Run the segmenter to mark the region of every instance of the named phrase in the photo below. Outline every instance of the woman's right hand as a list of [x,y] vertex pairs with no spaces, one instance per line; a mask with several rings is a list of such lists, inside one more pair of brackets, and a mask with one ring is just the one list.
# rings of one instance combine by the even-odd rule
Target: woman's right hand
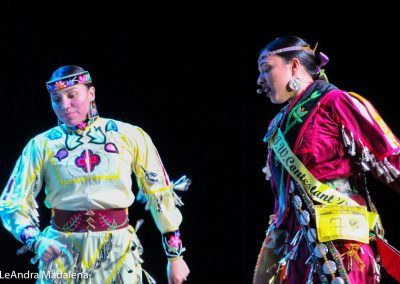
[[54,260],[60,256],[65,248],[65,246],[61,243],[60,242],[46,237],[41,237],[36,245],[36,251],[39,259],[40,259],[44,262],[48,262]]

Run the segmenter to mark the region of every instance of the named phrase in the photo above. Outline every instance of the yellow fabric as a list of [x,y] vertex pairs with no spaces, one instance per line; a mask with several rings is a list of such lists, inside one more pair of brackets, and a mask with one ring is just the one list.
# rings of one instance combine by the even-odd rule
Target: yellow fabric
[[[178,229],[182,219],[181,212],[176,208],[171,183],[151,138],[141,128],[115,120],[99,118],[86,131],[67,132],[63,127],[55,127],[31,139],[23,151],[2,194],[0,204],[0,212],[4,225],[18,240],[21,230],[26,226],[35,224],[37,215],[35,199],[41,188],[44,180],[46,184],[46,196],[45,203],[47,207],[68,210],[104,209],[113,208],[128,208],[134,202],[135,196],[132,190],[132,171],[136,176],[140,195],[147,199],[149,208],[155,220],[157,226],[162,233]],[[152,173],[154,180],[150,182],[145,173]],[[82,165],[78,166],[78,162],[85,163],[86,167]],[[93,167],[88,166],[91,162]],[[161,211],[156,209],[161,207]],[[94,165],[97,160],[98,164]]]
[[400,145],[393,133],[389,128],[382,118],[371,104],[371,103],[361,96],[354,92],[350,92],[348,93],[357,98],[364,103],[368,110],[370,114],[374,119],[384,133],[387,140],[394,149],[396,149],[400,147]]
[[[80,284],[101,283],[109,283],[118,282],[117,278],[123,281],[123,283],[142,283],[142,270],[141,245],[137,238],[136,234],[131,226],[110,232],[64,233],[56,230],[51,227],[47,227],[44,232],[47,237],[58,241],[64,244],[69,255],[64,253],[52,263],[44,263],[40,261],[39,266],[39,274],[40,278],[36,283],[51,283],[51,275],[48,273],[66,273],[68,277],[71,274],[71,278],[66,278],[64,283]],[[111,236],[112,233],[112,250],[108,252],[101,251],[102,249]],[[75,264],[74,261],[77,251],[80,253],[81,261]],[[99,259],[101,259],[101,265],[97,268],[93,269]],[[108,254],[104,260],[100,254]],[[130,249],[133,245],[137,248],[133,251]],[[80,274],[81,278],[74,277],[74,272],[76,276]]]
[[365,243],[369,243],[369,233],[368,212],[366,206],[342,206],[334,205],[326,206],[316,205],[315,209],[317,233],[320,242],[325,242],[340,239],[353,240]]

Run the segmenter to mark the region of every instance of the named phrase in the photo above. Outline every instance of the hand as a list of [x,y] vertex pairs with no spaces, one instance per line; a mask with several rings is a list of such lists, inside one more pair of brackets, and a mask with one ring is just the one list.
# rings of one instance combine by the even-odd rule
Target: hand
[[38,257],[42,260],[42,261],[47,262],[54,260],[60,256],[65,248],[65,246],[59,242],[55,240],[45,237],[41,237],[36,245],[36,249]]
[[190,271],[185,261],[182,258],[174,260],[168,261],[167,269],[168,281],[169,284],[180,284],[187,280],[188,274],[189,276]]

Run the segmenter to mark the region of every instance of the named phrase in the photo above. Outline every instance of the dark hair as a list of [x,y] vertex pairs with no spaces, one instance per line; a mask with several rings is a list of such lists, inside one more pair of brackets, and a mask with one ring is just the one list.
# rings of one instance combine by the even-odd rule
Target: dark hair
[[[82,67],[73,65],[66,65],[61,67],[60,67],[53,72],[51,76],[49,81],[53,81],[63,77],[79,73],[86,71]],[[93,86],[93,84],[92,83],[88,83],[84,85],[88,87],[89,88]]]
[[[286,63],[290,62],[294,58],[298,58],[300,62],[305,68],[307,72],[311,75],[314,80],[319,79],[322,75],[318,67],[320,61],[318,57],[314,54],[310,52],[302,50],[297,50],[293,51],[288,51],[275,54],[285,59]],[[272,51],[283,48],[287,47],[296,46],[310,47],[310,44],[303,39],[299,37],[291,35],[282,36],[275,39],[266,45],[266,47],[261,50],[260,54],[265,51]]]

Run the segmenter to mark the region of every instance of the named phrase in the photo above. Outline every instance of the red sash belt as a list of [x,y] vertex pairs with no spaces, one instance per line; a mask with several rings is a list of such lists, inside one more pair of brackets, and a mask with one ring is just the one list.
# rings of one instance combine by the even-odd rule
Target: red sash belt
[[118,209],[107,209],[91,210],[77,211],[61,210],[52,208],[51,224],[56,230],[67,232],[77,232],[100,231],[106,231],[124,228],[129,225],[128,212],[128,208]]

